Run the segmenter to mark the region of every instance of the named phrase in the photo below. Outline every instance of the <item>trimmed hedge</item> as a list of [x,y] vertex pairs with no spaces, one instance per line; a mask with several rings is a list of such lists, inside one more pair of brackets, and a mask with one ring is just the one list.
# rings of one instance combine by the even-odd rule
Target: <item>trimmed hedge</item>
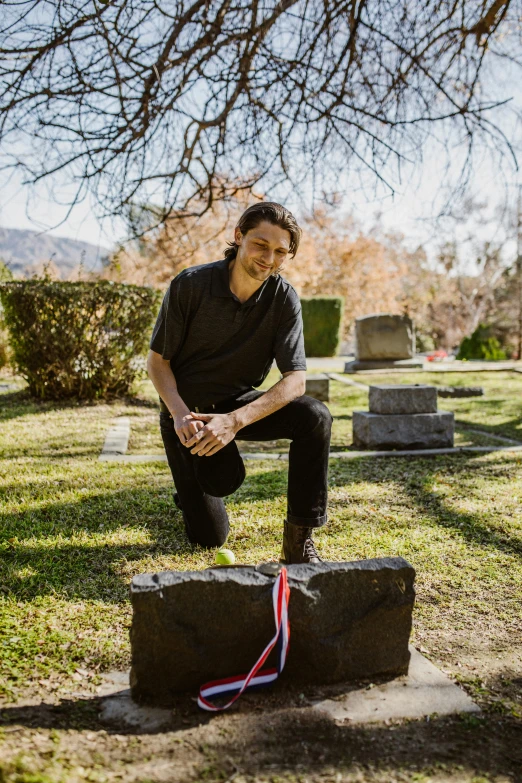
[[485,324],[480,324],[470,337],[465,337],[461,343],[456,358],[462,360],[481,360],[486,361],[505,360],[507,357],[498,339],[491,334],[491,327]]
[[317,297],[305,297],[301,298],[304,331],[305,351],[307,356],[316,357],[327,357],[336,355],[340,340],[340,334],[345,300],[341,297],[325,296]]
[[58,282],[44,278],[0,283],[0,300],[3,306],[5,322],[9,331],[13,365],[28,382],[30,393],[40,399],[103,399],[128,394],[140,369],[136,358],[146,351],[153,323],[161,302],[161,293],[149,288],[113,283],[108,281],[86,282]]

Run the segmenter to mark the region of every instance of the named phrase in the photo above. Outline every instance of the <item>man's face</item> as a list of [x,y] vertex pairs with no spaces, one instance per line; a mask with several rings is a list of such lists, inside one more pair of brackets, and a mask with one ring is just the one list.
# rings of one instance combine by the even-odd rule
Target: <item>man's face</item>
[[249,230],[244,236],[237,227],[235,233],[235,242],[239,247],[237,255],[237,259],[249,276],[258,281],[264,281],[272,274],[277,272],[289,254],[291,237],[288,231],[263,220],[257,227]]

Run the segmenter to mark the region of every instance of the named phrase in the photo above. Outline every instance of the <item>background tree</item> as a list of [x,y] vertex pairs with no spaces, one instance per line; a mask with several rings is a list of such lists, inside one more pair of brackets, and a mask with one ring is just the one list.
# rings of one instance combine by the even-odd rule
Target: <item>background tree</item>
[[[424,251],[409,252],[404,245],[402,236],[383,233],[377,226],[373,233],[365,233],[352,217],[340,213],[333,207],[324,207],[301,220],[303,236],[296,258],[287,260],[281,271],[301,295],[310,296],[326,294],[345,297],[344,337],[348,336],[355,318],[370,312],[402,312],[405,305],[405,284],[410,266],[421,265],[426,261]],[[104,273],[109,279],[165,288],[172,278],[185,267],[210,262],[222,258],[227,242],[232,239],[234,226],[247,203],[252,203],[244,194],[226,203],[217,200],[201,217],[170,214],[158,228],[147,229],[156,219],[156,209],[148,207],[132,213],[133,231],[143,235],[130,242],[113,255]]]
[[129,234],[134,238],[124,244],[110,258],[103,276],[111,280],[164,287],[184,268],[217,260],[223,257],[227,242],[233,238],[234,228],[241,214],[252,201],[245,192],[240,191],[235,197],[226,201],[216,199],[209,210],[203,210],[202,216],[198,216],[202,204],[191,204],[192,217],[173,211],[165,216],[152,204],[131,208],[128,212]]
[[522,0],[427,0],[421,4],[405,0],[240,0],[111,0],[17,0],[3,4],[0,26],[0,137],[3,142],[4,166],[22,167],[32,183],[62,172],[67,183],[76,182],[75,202],[91,189],[107,213],[120,214],[129,204],[153,201],[164,206],[157,217],[189,214],[258,184],[268,193],[283,183],[296,190],[305,182],[327,198],[347,183],[358,187],[367,174],[391,188],[403,165],[420,159],[424,140],[438,125],[443,138],[453,126],[470,150],[478,140],[491,141],[492,147],[506,149],[506,143],[490,111],[499,99],[488,94],[483,77],[489,61],[497,57],[514,60],[519,47]]
[[[519,309],[518,275],[516,265],[507,265],[503,237],[494,242],[481,240],[473,236],[471,247],[466,233],[461,240],[453,238],[442,243],[434,260],[430,262],[424,247],[409,248],[401,234],[384,230],[379,223],[364,231],[354,218],[332,207],[323,207],[300,219],[303,235],[297,256],[285,263],[282,273],[302,296],[331,295],[344,297],[345,302],[343,339],[350,338],[355,317],[379,312],[408,313],[415,321],[420,351],[437,347],[453,350],[483,322],[511,355],[515,351]],[[220,259],[241,213],[250,201],[244,194],[227,202],[217,200],[201,217],[170,214],[161,226],[148,230],[158,220],[155,208],[147,207],[131,210],[132,230],[142,236],[128,243],[113,255],[103,274],[107,279],[165,288],[173,277],[186,267]]]

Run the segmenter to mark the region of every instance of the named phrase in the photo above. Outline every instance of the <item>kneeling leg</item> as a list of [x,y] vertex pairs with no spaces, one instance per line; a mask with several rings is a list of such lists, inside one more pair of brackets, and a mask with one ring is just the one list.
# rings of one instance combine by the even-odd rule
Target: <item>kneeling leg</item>
[[205,492],[200,485],[194,469],[194,458],[182,445],[174,430],[172,419],[168,415],[162,414],[160,421],[161,433],[178,498],[177,505],[181,507],[187,536],[191,544],[198,544],[206,548],[221,547],[226,541],[229,530],[229,521],[223,500]]

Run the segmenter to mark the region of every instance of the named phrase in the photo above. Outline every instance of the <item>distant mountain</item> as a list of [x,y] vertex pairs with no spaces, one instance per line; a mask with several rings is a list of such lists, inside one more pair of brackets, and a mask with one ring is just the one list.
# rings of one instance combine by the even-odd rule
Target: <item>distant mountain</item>
[[99,248],[89,243],[28,230],[12,229],[0,227],[0,259],[5,262],[16,276],[31,275],[37,268],[41,270],[42,264],[50,260],[54,263],[60,272],[61,278],[66,279],[81,263],[86,272],[95,272],[101,270],[104,258],[108,256],[110,252],[106,247]]

